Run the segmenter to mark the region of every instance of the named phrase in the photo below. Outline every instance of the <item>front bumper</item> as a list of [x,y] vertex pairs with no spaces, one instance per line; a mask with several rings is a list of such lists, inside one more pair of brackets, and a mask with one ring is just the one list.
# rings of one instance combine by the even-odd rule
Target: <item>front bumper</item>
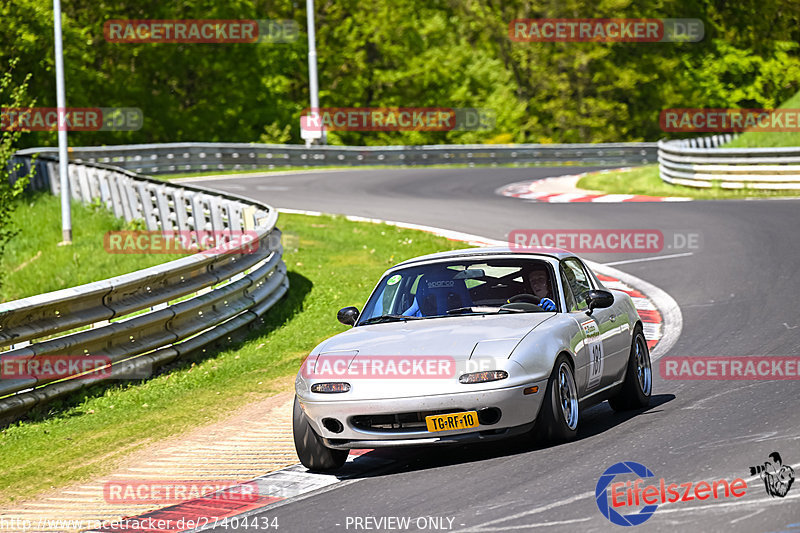
[[[368,400],[334,400],[316,401],[300,397],[300,403],[315,432],[326,441],[326,445],[333,448],[371,448],[375,447],[457,443],[472,440],[487,440],[493,438],[502,438],[523,432],[530,428],[538,413],[546,390],[547,379],[512,387],[436,395]],[[499,408],[502,414],[500,420],[492,424],[483,424],[475,428],[430,432],[426,430],[374,430],[357,427],[352,422],[353,417],[361,415],[391,415],[399,413],[438,411],[455,409],[462,410],[479,410],[488,407]],[[324,418],[335,418],[343,424],[343,430],[338,433],[331,432],[321,424]],[[538,393],[523,395],[523,389],[534,385],[539,387]]]
[[322,438],[327,447],[337,449],[357,449],[435,445],[445,445],[464,444],[472,442],[483,442],[508,438],[525,433],[533,428],[535,422],[531,422],[524,425],[510,428],[491,430],[473,431],[469,433],[456,434],[447,436],[437,436],[433,433],[426,433],[430,436],[425,438],[378,440],[354,440]]

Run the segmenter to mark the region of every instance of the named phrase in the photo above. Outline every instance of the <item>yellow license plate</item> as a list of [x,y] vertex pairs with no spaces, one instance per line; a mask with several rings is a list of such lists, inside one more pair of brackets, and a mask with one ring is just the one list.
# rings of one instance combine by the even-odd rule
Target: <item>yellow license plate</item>
[[479,424],[476,410],[467,412],[451,413],[440,415],[427,416],[426,419],[427,430],[432,432],[439,431],[455,430],[469,428],[478,427]]

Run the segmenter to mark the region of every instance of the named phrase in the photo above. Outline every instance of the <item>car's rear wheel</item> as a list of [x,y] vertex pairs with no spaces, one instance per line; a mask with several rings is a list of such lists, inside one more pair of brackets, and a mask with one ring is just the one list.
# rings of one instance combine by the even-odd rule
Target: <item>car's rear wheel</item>
[[293,433],[296,450],[301,463],[307,468],[314,471],[329,471],[339,469],[345,462],[348,456],[348,451],[333,449],[326,447],[321,439],[312,428],[296,397],[295,396],[293,412]]
[[579,419],[579,404],[576,384],[573,369],[567,357],[562,353],[556,360],[553,371],[548,381],[542,405],[534,427],[534,432],[548,442],[555,443],[573,439],[576,435]]
[[623,411],[637,409],[649,406],[652,389],[652,372],[649,351],[646,340],[640,327],[637,326],[634,332],[625,378],[621,391],[615,396],[608,400],[610,406],[616,411]]

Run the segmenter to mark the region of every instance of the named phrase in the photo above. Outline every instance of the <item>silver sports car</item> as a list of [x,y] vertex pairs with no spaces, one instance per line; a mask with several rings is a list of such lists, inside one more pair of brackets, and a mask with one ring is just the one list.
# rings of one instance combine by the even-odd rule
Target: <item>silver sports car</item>
[[301,463],[309,469],[321,471],[341,468],[351,448],[441,444],[488,440],[523,434],[552,441],[569,440],[576,435],[582,408],[606,400],[616,411],[648,406],[652,383],[650,358],[640,319],[628,294],[607,289],[576,255],[563,251],[518,252],[503,248],[477,248],[435,254],[408,260],[386,271],[360,314],[354,306],[339,310],[338,320],[354,327],[323,342],[310,353],[297,376],[294,415],[294,440]]

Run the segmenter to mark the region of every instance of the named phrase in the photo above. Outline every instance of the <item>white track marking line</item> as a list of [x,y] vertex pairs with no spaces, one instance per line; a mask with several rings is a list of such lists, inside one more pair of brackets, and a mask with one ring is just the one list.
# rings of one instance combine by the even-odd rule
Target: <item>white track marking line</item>
[[546,202],[553,203],[564,203],[571,202],[578,199],[585,198],[592,195],[584,193],[563,193],[548,197]]
[[643,322],[643,332],[646,339],[651,340],[658,340],[662,337],[661,328],[661,324],[659,323]]
[[586,499],[594,499],[595,495],[594,491],[585,492],[569,498],[551,503],[525,511],[497,519],[490,520],[481,524],[458,530],[460,532],[482,531],[483,528],[504,522],[543,512]]
[[617,203],[622,202],[629,199],[634,198],[634,195],[626,194],[606,194],[593,199],[591,203]]
[[296,214],[312,216],[322,216],[324,213],[317,211],[303,210],[299,210],[287,208],[276,208],[279,213]]
[[547,196],[551,195],[553,193],[545,192],[525,192],[520,194],[517,194],[516,198],[527,199],[536,199]]
[[526,530],[541,527],[551,527],[561,525],[573,524],[592,520],[593,519],[590,517],[566,520],[549,522],[540,522],[532,524],[528,524],[512,526],[504,526],[496,528],[484,528],[464,530],[459,531],[471,531],[477,533],[499,532],[513,530]]
[[603,284],[608,288],[627,292],[628,291],[635,290],[626,284],[621,283],[616,281],[612,282],[604,281]]
[[638,310],[657,310],[657,308],[652,302],[652,301],[646,298],[638,297],[631,296],[631,300],[633,301],[634,307]]
[[615,262],[604,263],[604,265],[609,266],[614,266],[618,265],[635,263],[653,261],[672,258],[692,256],[694,252],[685,252],[687,253],[682,253],[665,255],[634,259],[617,261]]

